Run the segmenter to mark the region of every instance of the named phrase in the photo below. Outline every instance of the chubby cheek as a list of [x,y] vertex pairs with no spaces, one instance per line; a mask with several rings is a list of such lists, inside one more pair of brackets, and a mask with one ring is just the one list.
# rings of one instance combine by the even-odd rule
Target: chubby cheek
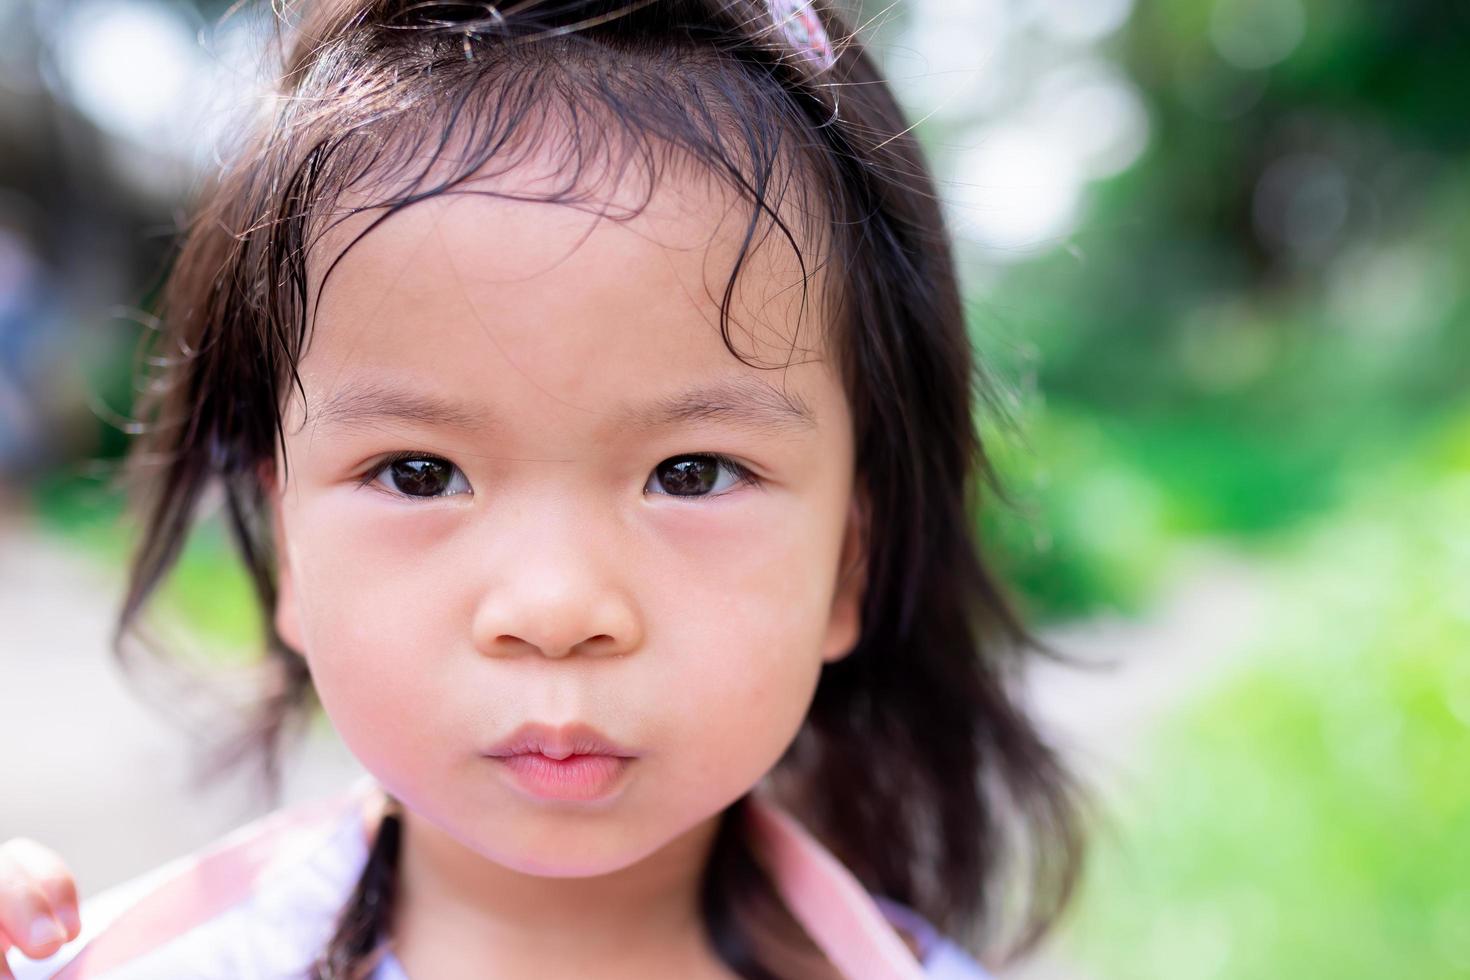
[[821,661],[789,647],[783,648],[779,637],[763,637],[756,633],[739,646],[708,650],[710,656],[728,655],[722,664],[691,664],[681,668],[678,689],[689,694],[679,699],[669,723],[685,734],[681,740],[686,751],[678,757],[679,782],[700,799],[715,791],[721,806],[734,800],[774,767],[798,731],[810,705],[820,673]]
[[680,695],[666,700],[663,719],[675,744],[685,745],[679,773],[689,793],[700,798],[716,790],[735,799],[775,765],[797,732],[807,712],[823,665],[821,650],[830,619],[839,534],[815,520],[780,527],[744,528],[727,542],[711,541],[713,561],[701,570],[675,563],[667,564],[652,594],[651,621],[672,641],[653,652],[664,659],[665,689]]
[[340,734],[366,767],[386,779],[416,757],[427,758],[418,742],[433,745],[440,695],[446,682],[444,664],[436,662],[457,648],[453,619],[441,607],[445,600],[443,574],[433,574],[422,554],[387,541],[364,537],[361,526],[325,518],[316,521],[308,511],[295,529],[295,589],[304,644],[314,683],[325,710]]

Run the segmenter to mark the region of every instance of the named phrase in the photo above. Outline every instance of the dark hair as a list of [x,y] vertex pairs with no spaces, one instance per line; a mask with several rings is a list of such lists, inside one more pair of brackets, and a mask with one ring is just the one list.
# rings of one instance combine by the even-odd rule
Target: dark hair
[[[980,385],[935,187],[902,112],[860,42],[834,11],[818,8],[837,54],[830,67],[804,57],[776,28],[764,3],[741,0],[528,1],[503,15],[488,4],[397,0],[343,0],[310,5],[295,34],[276,114],[208,187],[163,294],[161,345],[139,414],[148,424],[132,458],[144,525],[116,635],[121,655],[149,598],[175,561],[206,489],[217,485],[261,607],[270,679],[251,734],[272,773],[283,733],[312,696],[304,660],[273,629],[276,583],[263,470],[271,466],[309,325],[306,255],[351,190],[388,214],[443,193],[471,193],[466,177],[515,168],[528,150],[548,143],[564,152],[563,184],[536,199],[586,207],[591,179],[648,181],[678,163],[696,163],[751,203],[743,247],[722,300],[721,332],[730,351],[729,304],[743,261],[766,234],[781,234],[811,276],[826,267],[831,336],[853,417],[859,485],[868,503],[867,580],[860,641],[846,658],[825,666],[808,719],[775,773],[782,799],[870,890],[908,905],[977,951],[1015,924],[1013,954],[1029,949],[1060,913],[1072,892],[1082,855],[1078,799],[1072,781],[1016,700],[1017,671],[1036,650],[978,555],[973,516],[990,475],[974,422]],[[741,840],[739,803],[726,813],[705,877],[703,914],[718,952],[742,977],[819,976],[832,971],[782,906]],[[395,846],[385,826],[318,976],[344,976],[389,926]],[[1024,904],[1002,890],[1015,878],[1026,887]]]

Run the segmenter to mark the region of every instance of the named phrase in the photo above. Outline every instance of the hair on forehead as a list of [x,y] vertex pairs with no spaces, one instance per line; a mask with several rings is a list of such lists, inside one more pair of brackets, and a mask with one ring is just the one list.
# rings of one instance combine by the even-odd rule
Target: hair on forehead
[[[835,208],[820,192],[831,181],[788,100],[762,93],[707,46],[663,47],[636,36],[617,46],[568,32],[500,47],[492,55],[427,66],[422,42],[384,48],[367,66],[347,50],[324,49],[303,77],[289,111],[298,116],[282,134],[304,140],[316,136],[297,177],[298,239],[286,253],[286,276],[298,285],[297,301],[314,309],[292,311],[309,325],[332,273],[355,244],[403,209],[436,197],[466,195],[571,207],[620,223],[643,214],[661,185],[672,179],[709,183],[749,207],[719,301],[721,333],[731,353],[755,367],[731,340],[732,305],[741,274],[771,237],[790,251],[802,295],[786,363],[798,355],[798,333],[810,310],[836,308],[825,294],[812,304],[808,286],[821,268]],[[422,73],[422,84],[404,91],[401,80],[406,72]],[[340,248],[338,231],[350,220],[352,230]],[[307,277],[307,256],[322,273]]]

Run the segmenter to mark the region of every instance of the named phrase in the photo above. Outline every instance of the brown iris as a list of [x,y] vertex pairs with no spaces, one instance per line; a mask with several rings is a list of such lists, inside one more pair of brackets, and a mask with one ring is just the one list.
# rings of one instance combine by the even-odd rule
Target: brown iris
[[393,462],[389,467],[394,485],[403,493],[412,496],[430,497],[442,494],[448,487],[454,471],[453,465],[445,461],[431,458],[412,458]]
[[660,484],[668,494],[683,496],[694,496],[708,493],[717,483],[719,472],[719,462],[714,458],[703,456],[682,456],[672,458],[659,464],[655,471]]

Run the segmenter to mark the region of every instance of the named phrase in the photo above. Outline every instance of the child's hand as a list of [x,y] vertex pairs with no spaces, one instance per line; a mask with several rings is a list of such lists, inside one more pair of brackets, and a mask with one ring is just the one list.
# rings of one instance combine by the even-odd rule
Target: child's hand
[[55,953],[65,942],[77,937],[80,927],[76,886],[69,869],[54,852],[31,840],[19,838],[0,844],[0,978],[8,980],[11,976],[3,955],[12,945],[32,959],[40,959]]

